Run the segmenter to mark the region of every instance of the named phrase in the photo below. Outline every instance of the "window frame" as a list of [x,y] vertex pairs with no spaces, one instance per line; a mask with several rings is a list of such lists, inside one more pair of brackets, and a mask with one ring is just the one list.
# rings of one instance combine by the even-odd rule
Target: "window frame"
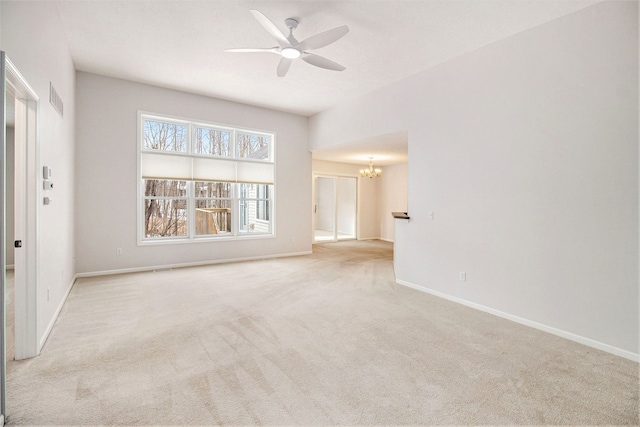
[[[275,210],[276,178],[277,166],[275,156],[275,149],[277,137],[276,132],[246,127],[238,127],[219,123],[185,118],[138,110],[137,115],[137,172],[136,179],[138,180],[136,201],[137,209],[137,246],[195,243],[203,243],[272,238],[276,238]],[[269,206],[269,221],[259,220],[270,224],[270,232],[264,233],[255,232],[249,233],[240,231],[239,219],[241,198],[240,193],[240,184],[264,184],[260,182],[231,182],[231,233],[221,234],[196,235],[196,200],[209,200],[195,197],[195,182],[224,182],[207,179],[194,178],[190,179],[176,178],[145,178],[149,179],[170,179],[187,181],[187,236],[153,237],[145,237],[145,220],[144,209],[145,201],[150,198],[145,195],[145,179],[142,175],[141,166],[142,153],[159,153],[177,157],[221,159],[243,164],[254,163],[270,164],[273,169],[273,182],[267,185],[271,186],[270,197],[267,202]],[[163,122],[187,126],[187,152],[157,150],[145,148],[144,144],[145,120]],[[229,145],[230,156],[222,156],[200,153],[196,154],[194,146],[196,128],[210,129],[230,132]],[[246,133],[254,135],[263,135],[269,137],[268,159],[237,158],[237,133]]]
[[[142,206],[143,226],[142,235],[146,234],[146,229],[144,221],[146,210],[146,202],[149,200],[168,200],[173,202],[184,201],[185,205],[187,221],[186,228],[186,234],[189,235],[189,227],[192,222],[189,217],[189,194],[191,185],[189,181],[181,180],[158,180],[161,181],[185,181],[185,196],[147,196],[146,193],[145,179],[142,177]],[[164,240],[184,239],[187,236],[178,236],[167,236],[160,238]],[[157,238],[150,238],[156,241]]]
[[257,190],[256,199],[254,199],[258,202],[265,202],[265,208],[261,210],[257,204],[256,211],[256,220],[259,221],[269,222],[271,217],[270,206],[270,200],[269,193],[270,195],[269,187],[265,185],[265,195],[260,196],[261,191]]
[[[257,197],[259,192],[256,188],[256,196],[252,197],[242,196],[243,192],[238,189],[239,193],[237,202],[238,202],[238,231],[242,236],[251,235],[257,235],[260,233],[247,231],[242,231],[241,228],[244,224],[240,217],[243,211],[240,204],[244,203],[256,202],[256,215],[255,220],[256,224],[270,224],[273,226],[272,222],[268,218],[267,220],[259,218],[258,214],[259,208],[258,209],[259,202],[266,201],[266,207],[265,211],[268,217],[272,217],[271,204],[272,198]],[[254,184],[258,186],[265,185],[267,194],[274,192],[273,185],[267,184]],[[248,182],[243,184],[251,185]],[[269,186],[271,187],[271,191],[269,191]]]
[[[229,197],[198,197],[196,193],[197,188],[195,184],[199,182],[205,182],[218,183],[221,181],[209,181],[195,180],[191,181],[193,188],[193,200],[194,204],[193,213],[193,231],[191,234],[194,239],[218,239],[231,237],[235,229],[233,215],[233,206],[236,196],[236,187],[233,183],[229,183],[230,185],[229,191],[230,195]],[[231,218],[231,231],[227,234],[197,234],[197,201],[228,201],[231,210],[230,214]]]

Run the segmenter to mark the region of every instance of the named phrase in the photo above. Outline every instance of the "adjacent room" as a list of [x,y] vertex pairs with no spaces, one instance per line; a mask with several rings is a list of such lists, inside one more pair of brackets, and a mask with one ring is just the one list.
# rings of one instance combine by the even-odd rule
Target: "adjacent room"
[[0,54],[2,113],[0,196],[2,200],[0,425],[639,425],[640,361],[638,0],[288,1],[0,0]]

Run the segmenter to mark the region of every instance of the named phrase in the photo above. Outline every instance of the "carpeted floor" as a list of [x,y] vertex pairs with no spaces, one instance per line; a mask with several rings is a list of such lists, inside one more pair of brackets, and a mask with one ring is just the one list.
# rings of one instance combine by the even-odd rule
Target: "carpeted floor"
[[378,241],[347,242],[314,246],[314,255],[307,256],[78,280],[40,357],[8,364],[7,411],[9,425],[406,425],[553,424],[576,425],[638,425],[638,364],[420,292],[394,284],[391,244]]

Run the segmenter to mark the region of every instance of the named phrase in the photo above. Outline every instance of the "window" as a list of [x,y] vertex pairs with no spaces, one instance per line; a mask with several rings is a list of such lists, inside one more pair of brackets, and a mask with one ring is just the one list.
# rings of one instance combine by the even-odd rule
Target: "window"
[[144,198],[145,237],[183,237],[187,235],[187,181],[173,180],[143,179],[145,191]]
[[256,216],[258,220],[269,221],[269,186],[263,185],[257,185],[256,191],[257,197],[257,211]]
[[139,118],[140,127],[139,162],[140,177],[139,242],[150,242],[210,240],[225,238],[240,238],[248,236],[273,236],[273,219],[274,167],[273,154],[275,137],[273,133],[248,130],[140,113]]
[[195,199],[196,223],[196,228],[195,232],[196,236],[215,235],[228,235],[232,233],[231,216],[233,200],[232,195],[232,184],[224,182],[213,182],[197,181],[194,183]]
[[268,197],[270,185],[261,184],[240,184],[241,188],[240,207],[240,224],[239,228],[241,233],[262,232],[269,232],[269,201]]
[[195,127],[194,138],[194,154],[224,157],[231,157],[231,131],[212,128],[199,127]]
[[187,153],[187,127],[182,124],[146,120],[144,123],[144,149],[179,152]]

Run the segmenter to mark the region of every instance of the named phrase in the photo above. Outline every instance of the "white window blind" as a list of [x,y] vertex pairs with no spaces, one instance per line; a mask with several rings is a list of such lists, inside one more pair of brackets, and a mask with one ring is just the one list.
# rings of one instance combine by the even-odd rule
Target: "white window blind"
[[[160,130],[161,134],[163,124],[175,133],[175,129],[181,130],[180,135],[183,139],[184,151],[156,148],[156,144],[148,138],[143,138],[143,146],[141,152],[141,178],[158,179],[207,180],[221,182],[274,184],[275,170],[272,153],[273,134],[250,132],[232,129],[210,131],[214,136],[223,135],[217,142],[223,144],[223,150],[212,148],[209,138],[204,142],[202,125],[188,122],[178,124],[165,122],[160,117],[142,115],[144,129]],[[206,152],[221,153],[228,153],[228,156],[202,155],[203,145],[207,148]],[[228,147],[234,145],[233,140],[237,140],[235,152],[229,152]]]

